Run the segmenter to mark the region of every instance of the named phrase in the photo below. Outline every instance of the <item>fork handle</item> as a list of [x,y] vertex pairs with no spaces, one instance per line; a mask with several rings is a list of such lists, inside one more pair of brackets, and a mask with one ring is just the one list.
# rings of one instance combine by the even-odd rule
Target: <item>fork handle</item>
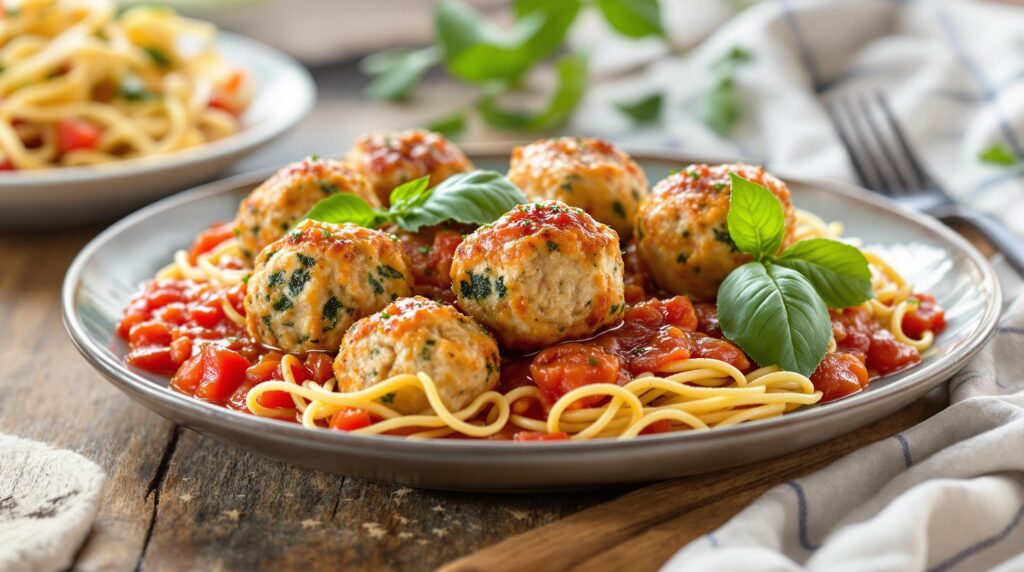
[[1006,260],[1020,275],[1024,277],[1024,241],[1001,222],[990,216],[976,210],[957,205],[947,205],[929,209],[930,214],[944,221],[957,221],[969,225],[983,235],[1002,253]]

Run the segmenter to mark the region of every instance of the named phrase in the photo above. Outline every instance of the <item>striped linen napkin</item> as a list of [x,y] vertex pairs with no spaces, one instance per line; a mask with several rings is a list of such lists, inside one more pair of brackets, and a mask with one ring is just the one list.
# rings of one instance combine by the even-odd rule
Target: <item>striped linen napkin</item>
[[[823,103],[829,96],[877,91],[885,95],[900,126],[925,168],[954,198],[995,215],[1019,233],[1024,233],[1024,9],[1003,4],[929,0],[764,0],[734,16],[723,6],[739,4],[736,0],[662,1],[665,30],[676,46],[699,45],[684,56],[671,55],[659,40],[626,41],[601,29],[601,23],[588,19],[571,38],[576,47],[592,51],[592,70],[598,78],[576,115],[569,132],[595,134],[626,145],[671,147],[689,153],[747,157],[778,171],[803,177],[857,181],[853,168]],[[705,98],[718,80],[711,70],[715,62],[738,47],[750,54],[750,61],[736,67],[733,84],[741,115],[726,137],[716,134],[700,118]],[[660,120],[638,126],[615,106],[653,94],[663,94]],[[996,146],[1008,165],[985,162],[980,157]]]
[[949,382],[951,405],[934,417],[900,434],[860,450],[815,473],[774,488],[719,529],[692,542],[670,560],[662,570],[672,572],[753,570],[788,571],[792,570],[967,571],[994,569],[1007,572],[1024,570],[1024,377],[1024,290],[1019,285],[1005,291],[1016,293],[991,343]]

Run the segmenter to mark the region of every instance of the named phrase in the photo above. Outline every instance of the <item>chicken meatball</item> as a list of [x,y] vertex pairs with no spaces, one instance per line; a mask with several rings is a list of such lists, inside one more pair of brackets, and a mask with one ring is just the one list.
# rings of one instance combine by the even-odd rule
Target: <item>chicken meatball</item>
[[[484,328],[452,306],[440,304],[419,296],[398,300],[372,316],[359,320],[346,333],[334,366],[339,391],[350,392],[368,388],[395,375],[425,373],[434,381],[445,407],[453,411],[462,409],[483,393],[496,387],[499,381],[500,355],[496,341]],[[416,413],[430,409],[425,393],[413,387],[386,395],[384,401],[402,413]]]
[[619,320],[624,309],[623,263],[618,237],[611,228],[596,221],[582,210],[557,201],[516,206],[493,224],[485,225],[466,237],[456,250],[451,268],[452,288],[459,306],[468,314],[492,330],[504,346],[517,349],[534,349],[564,340],[589,336],[602,327]]
[[692,166],[657,183],[650,196],[641,203],[636,220],[636,234],[638,251],[645,267],[660,287],[674,294],[687,294],[696,300],[709,301],[714,299],[721,284],[732,270],[753,259],[737,249],[728,232],[727,215],[730,203],[730,172],[766,187],[778,198],[783,207],[786,224],[782,248],[793,242],[795,227],[795,213],[788,188],[782,181],[758,167],[741,164],[703,165]]
[[267,245],[280,238],[319,201],[329,195],[340,192],[353,193],[363,198],[372,206],[381,206],[367,179],[355,170],[337,161],[310,157],[282,169],[254,190],[241,202],[236,219],[236,231],[243,253],[250,262]]
[[610,225],[625,240],[632,234],[633,221],[639,203],[648,192],[648,182],[642,169],[626,154],[609,142],[593,138],[563,137],[538,141],[524,147],[514,148],[507,178],[521,188],[529,199],[536,201],[557,200],[584,210],[600,222]]
[[391,190],[403,183],[430,175],[430,186],[434,186],[452,175],[472,170],[474,166],[460,149],[440,134],[418,129],[394,133],[371,133],[359,138],[345,160],[368,179],[381,204],[388,207]]
[[399,242],[391,235],[349,224],[337,225],[307,219],[302,221],[284,237],[269,245],[257,256],[244,301],[248,332],[259,343],[293,353],[321,350],[334,352],[338,349],[345,331],[353,322],[379,310],[392,301],[411,294],[410,275]]

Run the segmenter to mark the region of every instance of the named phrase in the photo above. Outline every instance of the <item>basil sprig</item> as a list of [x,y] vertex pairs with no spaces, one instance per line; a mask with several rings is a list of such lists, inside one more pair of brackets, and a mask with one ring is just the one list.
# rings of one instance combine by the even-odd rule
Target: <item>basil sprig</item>
[[421,227],[436,225],[450,220],[462,223],[483,225],[494,221],[518,204],[524,204],[528,201],[522,191],[502,175],[494,171],[477,170],[451,176],[435,187],[429,189],[429,175],[397,186],[390,194],[390,209],[378,209],[371,207],[360,197],[351,193],[337,193],[321,200],[303,218],[338,224],[351,223],[370,228],[376,228],[386,223],[393,223],[406,230],[417,232]]
[[831,324],[827,306],[839,308],[858,305],[872,297],[868,261],[857,248],[829,239],[809,239],[796,242],[778,254],[785,232],[785,218],[781,204],[775,196],[762,186],[731,173],[731,200],[727,220],[729,233],[737,248],[756,259],[732,271],[718,290],[718,315],[723,334],[736,343],[761,366],[774,365],[806,375],[812,374],[824,356],[831,336]]

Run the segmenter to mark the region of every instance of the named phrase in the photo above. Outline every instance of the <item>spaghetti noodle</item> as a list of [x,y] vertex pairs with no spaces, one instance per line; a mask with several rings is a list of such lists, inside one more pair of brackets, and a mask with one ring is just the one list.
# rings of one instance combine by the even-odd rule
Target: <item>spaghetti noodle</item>
[[240,130],[238,115],[247,107],[253,88],[244,71],[223,59],[214,49],[216,30],[212,25],[179,17],[171,9],[141,5],[118,14],[110,0],[24,0],[15,11],[8,7],[0,19],[0,164],[5,169],[38,169],[57,166],[83,166],[168,153],[223,138]]

